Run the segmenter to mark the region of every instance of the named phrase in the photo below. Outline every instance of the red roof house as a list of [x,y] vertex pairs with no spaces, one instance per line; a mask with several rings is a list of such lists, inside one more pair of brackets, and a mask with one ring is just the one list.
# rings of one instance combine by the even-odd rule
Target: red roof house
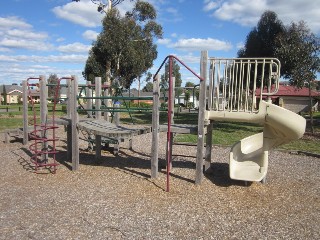
[[[292,111],[297,113],[310,111],[309,110],[309,89],[306,87],[301,88],[297,88],[294,86],[287,85],[283,84],[280,83],[278,91],[273,95],[271,97],[273,103]],[[320,92],[319,92],[312,90],[311,92],[311,96],[313,100],[313,106],[317,111],[318,109],[318,103],[320,99]],[[260,98],[260,89],[257,89],[256,94],[257,98]],[[271,91],[274,91],[275,87],[273,85]]]

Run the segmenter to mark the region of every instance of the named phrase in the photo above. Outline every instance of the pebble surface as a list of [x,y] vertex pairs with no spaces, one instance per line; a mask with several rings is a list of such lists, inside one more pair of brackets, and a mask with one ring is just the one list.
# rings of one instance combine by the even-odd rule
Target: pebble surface
[[[60,139],[57,143],[59,165],[56,174],[35,174],[31,165],[28,147],[19,142],[6,144],[1,141],[0,170],[0,239],[126,239],[320,239],[320,159],[308,156],[296,155],[278,151],[270,151],[267,184],[253,183],[246,186],[244,182],[230,180],[228,173],[228,164],[229,148],[212,147],[212,171],[206,175],[201,185],[194,185],[196,147],[179,145],[173,146],[173,169],[170,179],[170,192],[166,192],[166,176],[165,169],[160,169],[159,178],[150,180],[151,133],[133,137],[133,150],[128,149],[128,143],[122,143],[119,155],[114,157],[112,150],[103,148],[101,161],[97,162],[94,153],[86,152],[86,142],[80,140],[80,170],[73,173],[70,169],[71,163],[66,160],[66,134],[62,128],[57,131]],[[160,164],[165,163],[165,147],[166,133],[160,133]]]

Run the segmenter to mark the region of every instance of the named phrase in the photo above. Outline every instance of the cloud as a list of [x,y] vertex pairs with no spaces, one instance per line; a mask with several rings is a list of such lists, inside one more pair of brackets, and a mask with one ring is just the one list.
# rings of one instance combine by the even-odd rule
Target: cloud
[[0,30],[7,29],[15,28],[24,29],[28,29],[33,27],[31,25],[27,23],[23,20],[18,17],[14,16],[10,16],[12,17],[5,17],[7,18],[1,17],[0,18]]
[[6,18],[0,18],[0,51],[5,52],[3,51],[8,51],[16,49],[21,49],[41,51],[47,51],[53,49],[53,45],[45,41],[48,39],[48,34],[44,32],[37,32],[33,30],[32,25],[29,24],[17,17],[8,17]]
[[59,51],[65,53],[77,53],[86,52],[86,53],[90,50],[91,46],[90,45],[86,45],[82,43],[76,42],[71,44],[59,46],[57,49]]
[[171,39],[167,38],[162,38],[164,39],[159,39],[158,38],[157,43],[163,45],[167,45],[171,43]]
[[27,39],[42,40],[46,39],[48,37],[47,33],[40,33],[32,32],[28,30],[13,29],[6,31],[7,36],[14,38],[23,38]]
[[97,5],[94,4],[90,1],[82,1],[78,2],[70,2],[65,5],[61,6],[58,6],[52,9],[52,12],[59,18],[61,18],[82,26],[89,27],[94,27],[101,26],[101,21],[105,15],[98,12],[97,11]]
[[207,12],[208,11],[210,11],[214,9],[218,6],[218,3],[214,1],[205,1],[204,4],[203,10]]
[[[79,2],[70,2],[62,6],[53,7],[52,12],[59,18],[64,19],[79,25],[86,27],[97,27],[102,25],[101,21],[105,15],[105,12],[99,13],[97,10],[99,5],[93,3],[91,0],[83,0]],[[121,3],[116,6],[122,16],[124,16],[126,12],[132,10],[134,3],[129,1],[126,1]]]
[[320,32],[320,6],[319,2],[312,0],[304,0],[306,1],[296,0],[289,1],[283,0],[257,0],[253,1],[241,0],[223,0],[221,1],[205,0],[203,10],[210,13],[214,17],[221,20],[234,22],[244,26],[255,26],[259,20],[264,11],[269,10],[273,11],[279,16],[277,17],[285,23],[283,24],[289,24],[292,22],[297,22],[304,20],[313,32],[318,33]]
[[0,62],[22,62],[45,63],[43,62],[52,63],[50,62],[61,63],[65,62],[72,63],[77,63],[84,64],[87,59],[88,55],[76,54],[69,54],[65,55],[50,55],[46,56],[32,55],[10,55],[12,56],[6,55],[0,55]]
[[231,43],[223,41],[216,39],[209,38],[205,39],[197,38],[192,38],[188,39],[181,39],[174,43],[168,45],[170,47],[185,51],[199,51],[204,50],[227,51],[231,49],[232,47]]
[[95,41],[97,40],[97,36],[100,34],[98,32],[90,30],[86,30],[88,31],[85,31],[82,35],[84,39],[89,40]]
[[13,49],[23,49],[41,51],[45,51],[52,50],[53,46],[51,44],[39,41],[33,41],[26,39],[16,39],[4,38],[0,40],[0,47],[8,48]]

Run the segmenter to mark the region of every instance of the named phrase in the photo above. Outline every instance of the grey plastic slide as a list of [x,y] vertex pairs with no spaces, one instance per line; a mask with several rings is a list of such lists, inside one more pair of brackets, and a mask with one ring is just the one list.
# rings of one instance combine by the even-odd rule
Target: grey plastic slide
[[217,120],[236,121],[244,121],[248,118],[248,122],[255,122],[263,124],[264,128],[263,132],[245,138],[234,144],[231,149],[229,161],[229,173],[231,179],[247,181],[263,181],[266,176],[268,168],[268,151],[278,146],[289,142],[301,138],[305,132],[306,122],[304,118],[297,114],[288,110],[268,102],[261,101],[259,107],[259,113],[242,113],[238,112],[234,113],[230,112],[209,112],[208,115],[209,119]]

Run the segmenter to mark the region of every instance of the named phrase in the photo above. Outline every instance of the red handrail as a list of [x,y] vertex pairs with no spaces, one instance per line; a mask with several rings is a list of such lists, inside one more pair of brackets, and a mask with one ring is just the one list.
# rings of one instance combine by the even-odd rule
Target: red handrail
[[164,60],[154,75],[153,81],[155,81],[157,76],[165,63],[169,58],[169,86],[168,107],[168,114],[167,119],[168,117],[168,122],[167,129],[168,127],[167,134],[167,154],[166,152],[167,160],[167,171],[166,176],[167,180],[166,187],[166,191],[169,192],[170,188],[170,164],[172,159],[171,152],[171,115],[173,110],[172,109],[171,103],[172,99],[172,89],[173,85],[172,80],[172,67],[173,59],[177,60],[181,65],[182,65],[194,75],[201,81],[205,80],[200,76],[197,74],[183,62],[180,59],[173,55],[168,55]]

